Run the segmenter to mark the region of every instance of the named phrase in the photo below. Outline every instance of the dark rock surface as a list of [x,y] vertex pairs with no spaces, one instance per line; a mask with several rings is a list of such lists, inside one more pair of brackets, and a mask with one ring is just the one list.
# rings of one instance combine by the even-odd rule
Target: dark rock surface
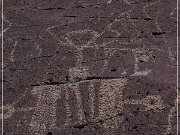
[[177,59],[176,42],[177,38],[176,27],[177,21],[176,16],[177,10],[176,0],[10,0],[4,2],[4,111],[4,135],[177,135],[176,130],[176,95],[176,79]]

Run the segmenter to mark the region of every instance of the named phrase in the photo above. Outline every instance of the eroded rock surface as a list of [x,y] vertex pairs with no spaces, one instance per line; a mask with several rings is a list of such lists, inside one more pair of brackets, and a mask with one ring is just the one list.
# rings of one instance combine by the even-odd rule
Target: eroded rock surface
[[176,85],[177,52],[176,47],[176,18],[177,8],[175,0],[81,0],[11,0],[9,1],[4,1],[4,28],[3,32],[4,40],[4,126],[4,135],[176,135],[176,118],[177,114],[176,109],[177,104]]

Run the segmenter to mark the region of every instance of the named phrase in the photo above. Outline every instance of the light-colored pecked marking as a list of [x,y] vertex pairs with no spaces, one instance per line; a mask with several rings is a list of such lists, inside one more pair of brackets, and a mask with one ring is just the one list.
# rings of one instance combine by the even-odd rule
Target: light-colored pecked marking
[[11,62],[15,62],[15,55],[14,57],[15,53],[15,50],[18,43],[18,41],[15,41],[15,45],[14,43],[13,48],[11,52],[10,60]]
[[166,130],[166,134],[168,134],[168,135],[172,133],[173,131],[172,132],[173,125],[172,121],[173,122],[172,120],[174,116],[175,118],[175,114],[179,112],[177,112],[177,105],[178,107],[177,103],[178,105],[177,101],[179,101],[180,97],[180,95],[179,95],[177,96],[178,100],[176,98],[174,101],[174,106],[170,109],[167,120],[168,120],[168,124]]
[[156,95],[152,95],[148,96],[140,100],[134,99],[130,100],[126,100],[122,103],[125,104],[134,104],[138,105],[141,104],[145,106],[145,111],[151,110],[158,111],[163,109],[164,107],[165,109],[164,103],[161,97],[162,96]]
[[[3,17],[4,22],[7,22],[9,25],[9,27],[5,28],[3,31],[4,34],[11,26],[13,24],[8,20],[6,18],[4,14]],[[0,33],[0,36],[2,36],[2,33]]]
[[91,119],[94,119],[95,111],[95,89],[93,84],[94,83],[90,81],[89,83],[90,83],[88,90],[89,92],[89,102],[91,114]]
[[68,102],[69,98],[68,86],[64,86],[65,90],[65,102],[66,114],[67,118],[65,124],[66,125],[70,125],[71,121],[72,123],[71,115],[72,117],[72,112],[70,106]]
[[35,87],[33,90],[34,93],[37,93],[38,99],[34,113],[32,117],[31,123],[29,124],[30,126],[30,131],[35,134],[37,135],[42,134],[46,131],[45,130],[50,128],[56,125],[56,102],[60,95],[60,87],[55,86],[51,87],[53,86],[38,86],[40,87]]
[[[166,46],[167,46],[169,58],[171,61],[175,60],[175,58],[174,58],[172,53],[171,48],[167,42],[167,40],[165,36],[166,35],[163,35],[163,39]],[[146,11],[147,8],[156,4],[160,4],[158,3],[162,2],[162,0],[158,0],[160,1],[157,1],[153,3],[149,4],[148,2],[146,5],[143,9],[143,11],[148,18],[152,18],[151,17]],[[162,30],[157,20],[157,18],[154,19],[156,20],[155,23],[156,27],[159,31],[163,31]]]
[[72,88],[72,89],[75,94],[77,102],[77,106],[78,110],[77,113],[79,122],[82,123],[85,121],[84,113],[83,108],[81,94],[79,88],[79,84],[77,83],[73,84],[70,84],[69,87]]
[[[100,119],[106,119],[113,116],[117,113],[115,107],[116,109],[116,98],[118,95],[118,102],[122,102],[122,91],[127,81],[127,79],[114,79],[110,80],[105,80],[101,81],[100,91],[100,95],[99,99],[100,103],[99,104],[99,115]],[[109,121],[105,121],[103,125],[105,129],[106,128],[112,128],[116,127],[113,125],[115,124],[114,121],[111,121],[109,124]],[[118,104],[118,108],[121,112],[123,107],[122,104]]]

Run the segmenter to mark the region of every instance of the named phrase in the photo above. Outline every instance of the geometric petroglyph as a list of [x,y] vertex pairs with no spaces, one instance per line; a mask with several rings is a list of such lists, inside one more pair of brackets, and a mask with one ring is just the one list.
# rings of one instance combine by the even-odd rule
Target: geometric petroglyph
[[[150,57],[152,53],[153,52],[148,50],[150,49],[140,48],[131,49],[125,48],[119,49],[117,48],[115,49],[106,45],[104,47],[103,43],[102,45],[97,45],[95,42],[96,39],[101,36],[101,35],[96,32],[92,30],[88,30],[89,29],[85,30],[77,31],[73,31],[66,33],[66,36],[64,37],[67,43],[68,44],[64,44],[67,45],[77,49],[77,52],[76,59],[77,57],[76,66],[74,69],[71,69],[69,70],[71,75],[74,76],[73,73],[74,70],[75,72],[75,74],[79,74],[79,76],[86,77],[90,74],[88,71],[88,67],[81,66],[84,58],[82,51],[85,49],[83,48],[94,48],[95,50],[99,48],[97,47],[103,47],[106,55],[106,57],[111,57],[113,51],[113,53],[119,50],[126,50],[132,52],[134,55],[135,60],[134,63],[134,74],[130,75],[133,76],[145,76],[152,72],[151,70],[147,69],[146,69],[143,71],[139,71],[139,66],[138,68],[139,62],[139,61],[144,60],[142,61],[148,62]],[[104,64],[102,68],[102,70],[100,74],[104,72],[105,68],[106,70],[109,62],[109,58],[108,58],[104,60]],[[79,37],[74,39],[73,36],[77,37]],[[80,41],[85,41],[81,43],[80,42]],[[82,37],[85,36],[86,38]],[[93,72],[91,75],[94,74]],[[115,30],[110,30],[113,31]],[[79,40],[77,39],[80,38]],[[79,41],[76,41],[77,40]],[[92,45],[94,46],[91,46]]]
[[144,98],[141,100],[137,100],[133,99],[131,100],[127,100],[123,103],[126,104],[141,104],[145,106],[145,111],[152,110],[157,111],[162,109],[165,108],[162,98],[158,95],[154,95],[152,96],[148,96]]
[[[132,52],[134,56],[135,60],[134,61],[134,73],[130,76],[144,76],[148,75],[153,71],[150,69],[145,69],[141,71],[138,65],[140,61],[148,62],[150,57],[152,53],[153,52],[149,50],[157,49],[158,51],[158,48],[150,47],[145,45],[141,46],[137,46],[134,42],[135,39],[139,37],[139,33],[142,32],[137,28],[135,23],[130,18],[130,14],[133,10],[128,10],[128,11],[121,14],[115,19],[106,26],[102,32],[97,31],[93,29],[85,29],[83,28],[79,30],[80,29],[72,28],[74,29],[67,32],[63,31],[62,31],[60,35],[57,39],[58,41],[61,40],[64,42],[64,45],[70,46],[77,49],[77,53],[76,58],[77,56],[76,66],[77,70],[83,69],[84,70],[86,68],[88,71],[88,67],[83,67],[82,66],[83,59],[83,55],[82,51],[86,48],[94,48],[95,50],[99,48],[99,47],[103,47],[105,51],[106,50],[111,51],[109,52],[120,50],[127,50]],[[102,72],[98,75],[102,74],[108,65],[108,59],[104,60],[104,64],[102,68]],[[60,25],[56,25],[58,26],[51,27],[46,30],[50,31],[48,30],[53,30],[53,31],[61,27]],[[150,18],[146,12],[146,8],[150,6],[151,6],[151,4],[144,7],[143,11],[145,15],[146,15]],[[161,30],[158,25],[157,26],[155,22],[154,27],[160,31],[162,31]],[[132,3],[128,0],[124,0],[125,3]],[[49,33],[53,36],[57,35],[52,32]],[[91,73],[86,72],[85,74],[89,75],[87,74],[93,75],[94,73],[89,74]],[[70,29],[74,26],[69,25]],[[97,42],[99,41],[98,40],[104,40],[102,41]],[[105,57],[110,57],[111,56],[107,56]],[[129,44],[133,43],[132,45]],[[164,40],[163,43],[165,42]],[[148,47],[149,49],[146,48]],[[123,71],[122,74],[124,73]]]
[[92,30],[82,30],[80,31],[75,31],[69,32],[67,33],[65,38],[66,40],[69,44],[70,45],[73,47],[78,48],[86,47],[92,43],[99,35],[98,33]]
[[152,51],[148,51],[148,49],[140,48],[135,48],[137,49],[133,49],[133,53],[135,58],[135,61],[134,66],[135,64],[134,70],[134,74],[130,75],[132,76],[136,76],[140,75],[138,76],[144,75],[145,76],[152,72],[151,70],[147,69],[146,69],[143,71],[139,71],[139,65],[140,61],[148,62],[151,55],[152,55]]
[[[80,90],[80,85],[87,83],[89,83],[87,90],[89,94],[88,106],[91,108],[89,114],[92,122],[96,122],[100,120],[104,121],[102,125],[104,129],[113,130],[123,121],[123,116],[116,118],[115,117],[123,111],[123,106],[127,104],[141,104],[145,106],[145,111],[153,109],[154,110],[158,110],[164,108],[163,102],[160,96],[149,96],[141,100],[122,100],[122,95],[123,97],[122,91],[127,84],[128,79],[109,79],[105,80],[100,80],[82,81],[74,83],[65,84],[53,86],[38,86],[33,89],[32,94],[36,94],[38,99],[30,125],[30,132],[37,135],[42,134],[49,129],[56,127],[57,119],[56,114],[57,100],[63,98],[64,103],[64,107],[66,114],[61,115],[66,115],[66,119],[64,124],[61,126],[65,127],[74,126],[72,125],[87,123],[87,119],[84,113],[84,107],[82,97],[82,90]],[[98,93],[94,91],[96,84],[99,84]],[[72,104],[72,94],[69,93],[74,93],[74,97],[75,99]],[[97,105],[94,101],[98,99],[98,111],[96,105]],[[72,110],[75,105],[78,110]],[[65,94],[64,99],[62,94]],[[75,116],[72,115],[75,113]],[[76,119],[76,121],[73,120]],[[57,112],[60,113],[62,112]]]
[[37,95],[38,100],[36,105],[34,113],[32,119],[31,124],[30,122],[31,129],[30,129],[32,133],[37,135],[42,134],[45,130],[46,129],[53,128],[51,127],[55,126],[56,116],[56,101],[59,97],[61,91],[60,91],[59,87],[53,86],[51,87],[42,86],[38,87],[35,87],[31,93]]
[[[86,123],[87,125],[88,121],[84,113],[85,107],[89,106],[90,123],[91,122],[103,121],[102,125],[105,130],[115,130],[120,123],[124,120],[124,116],[118,116],[118,114],[122,113],[124,106],[129,104],[136,105],[143,105],[145,109],[144,111],[150,111],[148,110],[159,111],[166,107],[160,95],[149,95],[144,98],[140,99],[130,99],[122,100],[123,93],[123,89],[128,85],[128,79],[105,79],[100,80],[96,80],[75,82],[76,83],[68,83],[59,85],[37,86],[32,90],[32,94],[38,98],[37,102],[35,107],[30,107],[25,109],[21,108],[16,109],[13,105],[8,105],[4,106],[4,119],[10,119],[16,111],[34,111],[31,121],[29,124],[30,127],[29,130],[30,133],[36,135],[42,135],[48,130],[58,127],[57,124],[58,119],[57,118],[57,100],[61,98],[64,102],[64,107],[58,113],[64,116],[66,115],[65,119],[65,123],[62,125],[64,128],[78,124],[79,125]],[[168,117],[167,133],[172,133],[172,125],[173,127],[172,118],[174,117],[176,110],[176,105],[170,111]],[[87,106],[82,105],[84,104],[82,98],[83,98],[82,91],[88,94]],[[81,89],[79,85],[88,84],[87,89]],[[72,103],[72,92],[75,100],[74,99]],[[75,116],[71,115],[75,112]],[[76,117],[76,122],[73,117]],[[75,106],[76,110],[73,110]],[[175,105],[177,104],[175,100]]]
[[[128,79],[120,78],[122,79],[104,79],[86,80],[78,82],[67,83],[58,85],[54,85],[36,86],[32,91],[32,95],[36,96],[37,100],[35,107],[19,108],[14,108],[13,105],[8,105],[4,107],[4,118],[6,119],[11,118],[14,112],[18,111],[33,111],[33,115],[29,124],[29,130],[30,134],[39,135],[43,134],[49,130],[56,128],[59,126],[61,126],[65,128],[83,124],[88,124],[89,122],[93,123],[94,122],[103,121],[102,126],[104,130],[112,131],[116,130],[119,124],[123,122],[124,116],[118,114],[122,113],[124,106],[129,104],[138,105],[140,104],[144,106],[145,110],[144,111],[152,110],[157,111],[164,109],[165,107],[164,103],[160,95],[149,95],[142,99],[123,99],[123,90],[128,84]],[[63,107],[58,111],[58,115],[63,115],[64,122],[60,122],[60,125],[57,124],[59,120],[57,115],[58,102],[59,98],[63,105]],[[172,113],[174,113],[174,107],[170,112],[168,120],[169,120],[168,133],[171,129],[171,121]],[[85,94],[87,99],[87,103],[85,105],[84,98]],[[87,85],[87,87],[82,89],[81,85]],[[88,113],[89,117],[86,116],[85,112]],[[90,109],[86,112],[87,107]]]
[[[103,80],[101,83],[100,89],[99,92],[100,99],[99,104],[99,113],[100,119],[107,119],[114,116],[119,113],[122,112],[123,107],[122,100],[122,95],[123,97],[122,91],[125,86],[127,83],[127,79],[113,79],[111,80]],[[117,118],[116,120],[110,121],[105,121],[103,125],[105,129],[106,128],[114,128],[118,123]]]
[[[64,98],[65,103],[64,105],[66,110],[66,114],[67,118],[65,123],[64,126],[68,126],[72,125],[73,121],[71,116],[73,112],[72,107],[69,102],[71,101],[70,96],[69,94],[73,92],[76,98],[76,102],[74,104],[78,109],[76,113],[77,113],[77,117],[78,121],[76,121],[80,124],[87,122],[84,114],[81,93],[79,87],[79,85],[89,81],[84,81],[76,83],[64,84],[56,86],[43,86],[35,87],[31,93],[37,95],[38,100],[34,111],[34,114],[31,121],[30,126],[30,132],[34,134],[42,134],[48,129],[52,128],[56,126],[56,111],[57,103],[56,101],[61,98],[61,91],[64,91],[65,95],[65,100]],[[113,79],[111,80],[101,80],[91,81],[91,84],[88,89],[91,97],[89,103],[91,103],[91,110],[90,114],[93,119],[94,115],[94,109],[95,102],[94,104],[95,99],[94,88],[95,83],[100,83],[99,98],[99,117],[95,118],[96,119],[106,119],[115,115],[122,110],[123,107],[121,102],[116,102],[122,100],[122,91],[127,81],[127,79]],[[111,127],[114,127],[114,123],[112,120],[111,123],[108,122],[103,124],[105,128]],[[117,107],[119,109],[114,109]]]
[[[82,1],[70,2],[64,1],[60,3],[56,0],[51,2],[41,0],[37,8],[34,2],[21,2],[17,4],[10,2],[5,4],[9,9],[3,18],[5,26],[3,30],[6,44],[5,49],[5,53],[10,59],[10,65],[5,69],[11,77],[6,77],[7,94],[12,96],[12,100],[21,93],[21,89],[27,86],[34,87],[30,93],[26,93],[14,103],[6,104],[0,109],[4,119],[16,128],[22,126],[19,122],[19,118],[23,118],[28,133],[21,134],[44,135],[50,130],[57,129],[61,131],[67,128],[75,130],[78,128],[77,133],[83,125],[83,131],[87,129],[86,125],[91,126],[100,125],[103,131],[103,135],[112,135],[117,130],[126,130],[125,112],[131,115],[128,111],[129,107],[136,110],[136,105],[142,107],[139,111],[144,115],[138,115],[135,119],[130,116],[133,120],[129,120],[127,128],[136,123],[140,124],[141,118],[147,118],[148,124],[145,126],[162,126],[167,135],[174,134],[176,112],[178,103],[175,100],[173,105],[166,103],[166,89],[156,91],[153,88],[154,84],[145,83],[138,82],[132,85],[131,84],[132,78],[144,78],[143,82],[147,79],[161,80],[158,78],[169,78],[174,73],[169,73],[167,77],[163,72],[167,73],[174,69],[175,51],[173,46],[175,37],[175,27],[170,25],[175,24],[177,7],[176,9],[166,0],[163,5],[163,0],[119,0]],[[168,112],[167,117],[163,119],[163,124],[158,121],[161,116],[160,112],[164,113]],[[158,119],[157,125],[151,124],[149,113],[152,113],[153,119]],[[20,134],[19,128],[16,131],[10,134]],[[142,130],[138,128],[140,132],[131,134],[143,134]],[[20,87],[18,93],[13,87]],[[136,95],[129,96],[125,94],[134,94],[130,92],[135,92]],[[32,78],[29,83],[26,76]],[[142,98],[131,98],[137,95]],[[131,89],[125,88],[130,84]],[[122,135],[132,133],[126,133],[118,133]],[[23,98],[25,94],[29,99]],[[140,89],[136,92],[133,89]],[[39,76],[36,75],[38,69]],[[12,102],[8,98],[7,102]],[[16,121],[11,124],[11,120]],[[36,79],[41,80],[42,82],[37,81]],[[141,93],[139,90],[145,90]],[[159,134],[147,132],[150,134]],[[164,125],[164,121],[168,122]],[[7,55],[10,52],[10,57]],[[15,92],[15,95],[10,94]],[[11,53],[9,49],[12,49]]]

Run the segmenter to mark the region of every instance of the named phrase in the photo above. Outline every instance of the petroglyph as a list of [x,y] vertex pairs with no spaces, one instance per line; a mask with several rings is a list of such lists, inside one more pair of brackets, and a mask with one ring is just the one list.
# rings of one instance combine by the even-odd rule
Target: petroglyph
[[[106,57],[110,57],[113,56],[113,53],[120,49],[125,50],[131,51],[134,55],[134,73],[130,76],[146,76],[153,72],[153,69],[147,69],[147,68],[141,71],[140,71],[139,67],[140,61],[148,62],[151,55],[153,51],[152,50],[157,50],[164,51],[158,48],[152,48],[151,51],[144,47],[142,48],[129,48],[125,47],[117,48],[110,47],[109,45],[114,43],[117,42],[120,44],[129,44],[134,41],[138,37],[140,32],[139,31],[136,27],[136,25],[132,19],[130,19],[130,13],[133,11],[134,7],[132,9],[122,13],[105,27],[103,31],[99,33],[94,30],[89,29],[75,30],[69,32],[63,33],[63,35],[58,40],[66,41],[65,45],[70,46],[77,49],[77,53],[76,58],[77,59],[76,63],[76,67],[72,69],[68,69],[72,77],[78,76],[76,75],[78,74],[83,78],[88,75],[101,75],[106,71],[109,64],[109,60],[108,58],[103,60],[104,63],[100,71],[100,73],[96,74],[98,73],[89,72],[89,68],[92,68],[90,67],[83,67],[82,64],[84,57],[82,53],[85,47],[86,48],[90,48],[94,47],[95,50],[99,48],[99,47],[103,47]],[[97,44],[96,41],[99,38],[106,32],[111,32],[115,34],[114,38],[111,39],[111,41],[104,42],[100,44]],[[118,39],[118,41],[116,37],[120,37],[127,33],[128,30],[130,26],[131,30],[128,35],[130,35],[130,41],[127,41],[123,39],[122,42]],[[147,8],[152,5],[157,3],[161,1],[156,2],[148,4],[144,7],[143,6],[143,11],[147,17],[151,17],[146,13],[146,8]],[[60,26],[61,25],[57,25],[49,28],[47,29],[53,29]],[[121,25],[121,27],[117,29],[114,28],[115,25]],[[128,72],[128,69],[127,69],[122,72],[122,75]],[[160,30],[159,25],[155,24],[157,29]],[[74,75],[73,75],[72,71],[75,71]],[[51,34],[54,36],[53,32]],[[125,33],[122,32],[127,32]]]
[[[165,107],[163,102],[160,96],[156,95],[148,96],[140,100],[122,100],[122,95],[123,97],[122,91],[127,84],[128,79],[112,79],[108,80],[101,80],[85,81],[69,84],[64,84],[56,86],[45,86],[35,87],[32,93],[37,95],[38,100],[36,106],[34,110],[34,114],[30,125],[31,127],[30,131],[35,134],[40,134],[44,133],[48,129],[56,127],[56,100],[62,98],[61,93],[65,90],[65,103],[66,121],[63,126],[66,127],[77,123],[82,124],[87,122],[85,117],[83,103],[80,90],[79,89],[79,85],[89,82],[88,88],[89,96],[90,117],[94,119],[90,120],[104,120],[103,125],[104,129],[115,129],[120,122],[121,124],[123,117],[115,119],[108,119],[114,117],[123,111],[123,106],[127,104],[141,104],[145,106],[145,111],[153,110],[157,111],[162,109]],[[70,93],[74,93],[76,101],[73,104],[77,107],[77,111],[75,112],[71,109],[73,108],[72,104],[70,105],[71,100]],[[99,115],[95,117],[95,100],[96,96],[98,96],[99,103],[98,110]],[[94,88],[96,83],[100,84],[99,90],[99,94],[95,95]],[[73,113],[76,113],[76,116],[71,117]],[[77,121],[73,120],[77,119]]]
[[170,109],[167,120],[168,120],[168,125],[166,130],[166,134],[168,135],[173,133],[172,128],[173,130],[173,125],[176,123],[173,122],[173,118],[176,117],[178,112],[177,111],[178,102],[176,102],[180,100],[180,94],[179,96],[178,94],[177,99],[174,100],[174,106]]
[[[37,95],[38,101],[36,107],[35,112],[32,118],[32,121],[30,125],[31,127],[31,131],[35,134],[39,134],[44,132],[46,128],[55,126],[54,120],[55,112],[55,101],[59,98],[61,98],[60,94],[63,89],[65,90],[65,100],[66,104],[65,105],[67,118],[65,123],[64,126],[68,126],[72,124],[73,124],[72,117],[72,107],[69,103],[71,99],[70,98],[69,96],[70,92],[74,92],[76,99],[76,103],[74,103],[75,107],[77,104],[77,112],[78,123],[82,124],[82,123],[86,122],[82,104],[82,99],[81,94],[79,90],[79,85],[86,82],[90,82],[88,81],[84,81],[79,83],[65,84],[54,87],[55,86],[45,86],[35,87],[33,91],[32,92]],[[117,100],[121,99],[122,95],[122,92],[123,88],[127,81],[127,79],[114,79],[110,80],[104,80],[90,81],[91,85],[90,83],[88,90],[90,94],[89,96],[90,100],[89,103],[91,110],[90,114],[92,118],[94,117],[95,109],[94,110],[95,104],[94,102],[95,98],[94,87],[94,83],[100,83],[100,99],[99,115],[98,119],[105,119],[111,117],[111,113],[113,113],[112,116],[113,116],[118,113],[116,112],[115,111],[115,105],[117,101]],[[117,104],[118,107],[121,107],[116,111],[122,111],[122,107],[120,104]],[[110,112],[107,110],[111,108]],[[51,96],[51,98],[48,97]]]
[[[173,105],[168,103],[169,93],[165,90],[169,91],[173,89],[164,87],[165,82],[171,85],[171,76],[173,81],[174,66],[175,54],[175,47],[170,45],[175,44],[175,29],[177,8],[175,8],[169,2],[161,0],[109,0],[103,1],[90,0],[71,2],[65,1],[61,2],[57,1],[40,1],[39,3],[29,2],[20,2],[16,3],[7,1],[5,4],[5,16],[3,18],[5,26],[3,31],[6,43],[4,52],[8,59],[5,63],[7,73],[4,82],[7,87],[7,93],[6,98],[13,94],[9,104],[4,104],[4,120],[11,123],[5,123],[6,129],[5,134],[28,134],[37,135],[54,134],[97,134],[109,135],[120,134],[157,134],[161,133],[170,134],[174,133],[177,104],[175,100]],[[28,94],[22,90],[25,87],[29,87]],[[162,133],[160,130],[150,131],[163,126]],[[163,75],[164,71],[169,75]],[[11,130],[11,127],[16,128]]]
[[[73,31],[66,33],[66,37],[65,38],[68,44],[66,45],[69,45],[74,48],[76,48],[78,52],[77,52],[78,54],[76,56],[77,60],[76,65],[76,67],[72,69],[69,69],[69,71],[71,78],[79,77],[80,78],[84,78],[89,75],[88,68],[83,66],[82,66],[81,62],[83,61],[83,57],[82,53],[83,49],[89,46],[99,35],[97,32],[90,30],[82,30],[80,31]],[[81,41],[82,41],[81,36],[85,36],[86,41],[82,43],[78,43]],[[78,38],[80,38],[79,41],[78,40]],[[76,37],[73,37],[74,36]]]
[[[14,107],[12,105],[7,105],[3,107],[3,119],[8,119],[8,118],[12,117],[13,114],[15,111]],[[2,111],[2,107],[1,107],[1,111]],[[2,120],[2,117],[1,117]],[[2,114],[2,113],[1,113]],[[2,115],[1,116],[2,116]]]
[[177,20],[177,11],[178,13],[177,8],[176,8],[170,13],[170,17],[173,19]]
[[77,102],[77,106],[78,110],[77,114],[79,121],[81,124],[85,121],[83,108],[81,94],[79,89],[79,85],[77,84],[71,84],[70,83],[69,88],[70,86],[75,94]]
[[[7,104],[2,107],[4,108],[0,107],[1,111],[2,111],[3,111],[3,117],[4,115],[3,119],[7,119],[12,117],[14,113],[20,111],[24,111],[28,109],[29,111],[30,109],[29,108],[25,109],[23,108],[19,109],[15,109],[14,105],[20,101],[27,93],[27,91],[25,91],[21,97],[17,100],[11,104]],[[1,112],[1,116],[2,116],[2,112]],[[2,119],[2,117],[0,118]]]
[[[127,82],[127,80],[125,79],[112,79],[107,81],[105,80],[101,82],[100,91],[100,95],[99,93],[100,98],[99,101],[100,99],[99,113],[100,119],[106,119],[110,117],[112,117],[119,112],[121,112],[123,108],[122,103],[122,91]],[[105,121],[103,125],[105,129],[106,128],[114,128],[115,125],[114,124],[118,122],[112,121]],[[114,109],[117,107],[119,109]]]
[[[12,23],[8,20],[6,19],[5,15],[3,15],[3,19],[4,23],[7,23],[8,25],[8,27],[3,30],[3,34],[4,33],[11,27]],[[1,31],[0,36],[2,36],[2,32]]]
[[68,86],[64,86],[65,88],[65,102],[66,114],[67,118],[65,124],[66,125],[70,125],[70,124],[72,121],[71,117],[72,115],[71,109],[69,103],[68,104],[69,98]]
[[13,48],[11,52],[10,60],[11,62],[15,62],[15,56],[14,55],[16,47],[18,43],[18,42],[17,40],[13,46]]
[[59,97],[59,92],[61,92],[57,86],[50,87],[46,86],[46,87],[41,86],[39,87],[35,87],[33,90],[33,94],[37,94],[38,99],[32,120],[30,124],[31,128],[32,129],[30,129],[33,134],[38,134],[36,135],[43,134],[46,128],[47,129],[48,129],[54,126],[55,126],[56,118],[56,103],[55,103]]
[[47,32],[54,38],[61,44],[65,44],[65,42],[64,42],[60,39],[52,32],[51,33],[51,29],[53,29],[61,25],[56,25],[54,26],[48,28],[47,27],[45,31]]
[[[82,94],[79,86],[83,84],[88,84],[87,91],[89,96],[88,105],[90,109],[89,115],[91,122],[95,122],[103,119],[103,129],[114,130],[119,127],[117,126],[124,120],[124,116],[118,116],[118,114],[122,113],[124,106],[129,104],[140,105],[144,105],[145,109],[144,111],[154,110],[155,111],[160,111],[166,107],[160,95],[150,95],[142,99],[122,100],[123,94],[123,90],[128,84],[128,79],[108,79],[106,80],[99,80],[83,81],[77,82],[58,85],[38,86],[32,90],[32,94],[38,99],[35,107],[19,108],[15,108],[11,105],[5,106],[5,112],[7,109],[7,113],[4,115],[6,119],[11,118],[14,112],[27,111],[34,111],[31,121],[29,131],[32,134],[44,134],[48,130],[56,128],[57,118],[57,100],[63,98],[62,101],[65,101],[64,107],[66,115],[65,122],[62,126],[65,127],[73,126],[77,124],[82,124],[87,123],[87,119],[84,113],[84,109],[85,109],[83,105]],[[171,128],[171,121],[173,114],[175,110],[174,106],[170,111],[168,119],[169,124],[166,132],[170,132]],[[99,85],[99,93],[95,92],[95,87],[97,83]],[[99,99],[98,100],[98,108],[97,108],[95,100]],[[62,94],[66,94],[65,95],[64,99]],[[77,110],[73,110],[74,106]],[[95,115],[96,112],[99,115]]]
[[89,72],[87,67],[82,67],[78,68],[70,68],[69,71],[70,80],[73,81],[77,81],[73,79],[75,79],[78,78],[76,79],[80,78],[85,79],[88,75],[89,77]]
[[145,111],[152,110],[153,110],[157,111],[162,109],[165,108],[164,103],[160,96],[156,95],[152,95],[154,96],[146,96],[148,97],[141,99],[143,100],[138,100],[132,99],[134,100],[128,100],[124,101],[124,104],[134,104],[138,105],[138,104],[140,105],[141,104],[145,106]]
[[[152,70],[146,69],[144,70],[146,71],[139,71],[139,65],[140,61],[148,62],[149,61],[149,57],[152,55],[152,51],[150,52],[148,52],[148,49],[141,48],[137,48],[133,50],[135,59],[134,68],[134,74],[130,75],[133,76],[145,76],[152,72]],[[149,53],[148,55],[146,54]]]
[[[163,33],[162,37],[163,35],[164,45],[166,45],[167,46],[169,58],[171,61],[175,60],[175,59],[172,53],[171,48],[168,43],[165,35]],[[163,1],[161,0],[158,1],[154,2],[150,4],[148,2],[146,5],[143,9],[144,14],[149,18],[152,18],[147,12],[146,10],[148,10],[146,9],[152,6],[160,3],[161,2]],[[156,20],[155,23],[156,27],[159,32],[163,32],[162,31],[161,27],[157,20],[157,18],[154,19]]]
[[88,88],[89,94],[89,102],[91,114],[91,118],[92,120],[95,116],[95,95],[96,97],[95,93],[95,89],[92,81],[90,81],[90,84]]
[[[98,36],[99,38],[99,34],[96,32],[92,30],[81,30],[77,31],[73,31],[66,33],[66,37],[65,38],[66,40],[69,44],[70,45],[73,47],[78,48],[82,48],[87,47],[97,39]],[[85,41],[82,43],[80,42]],[[80,38],[79,40],[77,39]]]

